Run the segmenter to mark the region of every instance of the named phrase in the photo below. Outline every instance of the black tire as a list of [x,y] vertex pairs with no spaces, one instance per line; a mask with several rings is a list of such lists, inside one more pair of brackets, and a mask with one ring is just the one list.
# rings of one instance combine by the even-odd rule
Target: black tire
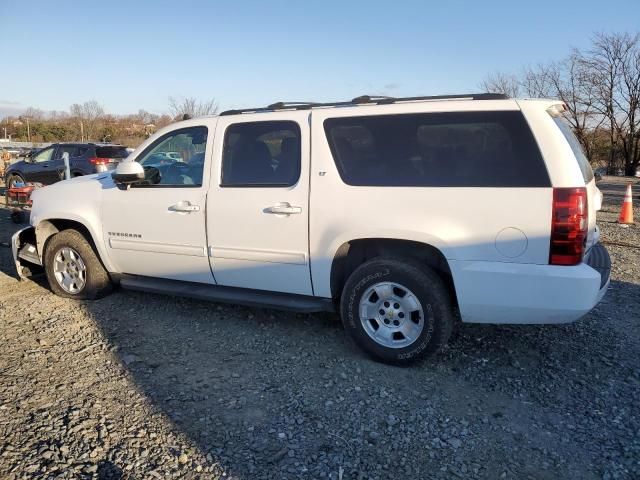
[[28,223],[28,216],[24,211],[18,210],[16,210],[11,212],[10,216],[12,220],[15,224],[21,224]]
[[[453,309],[448,291],[442,279],[432,270],[409,259],[379,257],[368,261],[359,266],[349,277],[342,292],[340,309],[344,328],[357,345],[375,359],[388,363],[399,365],[405,365],[434,354],[445,345],[451,334],[454,323]],[[382,345],[372,338],[367,332],[360,319],[359,305],[362,298],[369,288],[381,282],[391,282],[402,286],[411,291],[421,304],[424,317],[422,331],[413,342],[400,348]],[[378,328],[387,328],[379,324]]]
[[[51,290],[56,294],[62,297],[84,300],[100,298],[112,292],[112,284],[109,276],[93,248],[81,233],[71,228],[60,232],[51,237],[47,242],[44,254],[44,265],[46,274]],[[55,276],[54,267],[54,261],[57,254],[65,247],[70,248],[79,255],[86,269],[85,282],[83,287],[77,293],[71,293],[62,288]]]
[[7,189],[10,188],[16,183],[20,182],[25,183],[24,179],[21,175],[17,174],[9,174],[7,177],[6,182],[5,184]]

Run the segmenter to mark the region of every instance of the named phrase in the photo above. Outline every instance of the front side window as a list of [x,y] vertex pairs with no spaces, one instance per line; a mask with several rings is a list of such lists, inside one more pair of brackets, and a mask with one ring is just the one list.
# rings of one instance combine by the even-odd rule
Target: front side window
[[37,163],[47,162],[51,160],[54,150],[53,146],[48,148],[40,152],[34,156],[34,161]]
[[172,186],[197,187],[202,185],[205,157],[205,151],[208,131],[206,127],[191,127],[168,133],[149,146],[136,159],[145,169],[145,180],[136,186]]
[[252,122],[232,124],[225,131],[222,164],[222,176],[221,187],[285,187],[294,185],[299,180],[301,164],[301,151],[300,128],[296,122],[288,121],[271,121],[267,122]]
[[548,187],[550,182],[545,165],[533,136],[521,112],[513,111],[492,112],[456,112],[331,118],[324,121],[324,127],[333,157],[344,182],[356,186],[397,186],[468,187]]

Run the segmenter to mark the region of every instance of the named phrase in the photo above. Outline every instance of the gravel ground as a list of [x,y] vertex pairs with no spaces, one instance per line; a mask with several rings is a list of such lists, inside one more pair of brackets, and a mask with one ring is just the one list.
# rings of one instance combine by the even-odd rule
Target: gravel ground
[[[614,262],[612,287],[602,303],[584,319],[567,326],[520,326],[462,325],[443,353],[419,365],[402,369],[378,364],[364,357],[346,338],[336,316],[304,315],[230,306],[121,291],[99,301],[78,303],[54,296],[42,281],[18,282],[14,277],[9,248],[0,249],[0,478],[159,478],[309,479],[466,478],[603,479],[640,478],[640,249],[609,245]],[[601,185],[607,200],[599,218],[604,240],[640,245],[640,226],[622,228],[615,223],[623,189],[618,180],[606,179]],[[6,242],[14,229],[5,210],[0,210],[0,242]]]

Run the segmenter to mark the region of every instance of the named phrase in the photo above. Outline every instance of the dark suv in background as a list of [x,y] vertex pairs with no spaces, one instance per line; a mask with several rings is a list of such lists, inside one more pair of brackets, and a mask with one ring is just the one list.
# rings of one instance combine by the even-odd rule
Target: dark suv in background
[[127,157],[129,153],[123,145],[97,143],[58,143],[35,152],[30,156],[9,166],[5,174],[5,184],[9,187],[21,182],[39,182],[45,184],[51,184],[64,179],[64,167],[63,155],[66,151],[69,155],[71,177],[86,175],[114,169],[121,160]]

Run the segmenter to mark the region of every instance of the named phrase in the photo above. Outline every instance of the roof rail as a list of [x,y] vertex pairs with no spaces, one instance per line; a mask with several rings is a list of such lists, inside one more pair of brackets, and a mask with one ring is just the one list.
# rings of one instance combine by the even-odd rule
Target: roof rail
[[508,99],[508,95],[496,93],[473,93],[471,94],[462,94],[430,96],[402,97],[374,96],[364,95],[354,98],[350,101],[332,102],[325,103],[311,102],[278,102],[271,104],[266,107],[260,107],[228,110],[220,113],[220,116],[248,113],[273,112],[279,110],[305,110],[317,108],[353,106],[368,104],[374,104],[379,105],[392,104],[400,102],[435,101],[440,100],[495,100]]
[[266,108],[272,110],[288,109],[292,108],[299,109],[307,109],[320,104],[313,102],[277,102],[267,106]]

